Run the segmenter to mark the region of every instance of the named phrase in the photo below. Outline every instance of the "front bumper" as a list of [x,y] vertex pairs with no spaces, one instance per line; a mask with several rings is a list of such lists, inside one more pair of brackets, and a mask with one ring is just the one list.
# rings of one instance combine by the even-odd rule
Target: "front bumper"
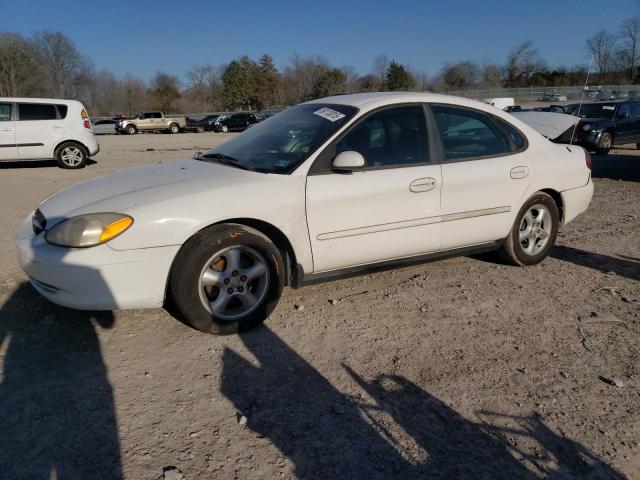
[[586,132],[580,131],[582,132],[576,132],[576,140],[574,143],[584,148],[589,151],[593,151],[597,149],[603,132],[602,131],[594,132],[595,131]]
[[34,234],[31,221],[32,215],[28,215],[16,234],[16,247],[19,265],[28,276],[32,286],[51,302],[68,307],[86,310],[106,310],[136,308],[154,308],[163,306],[167,280],[172,261],[181,246],[171,246],[120,251],[116,251],[105,244],[89,248],[64,248],[47,243],[44,238],[44,233]]

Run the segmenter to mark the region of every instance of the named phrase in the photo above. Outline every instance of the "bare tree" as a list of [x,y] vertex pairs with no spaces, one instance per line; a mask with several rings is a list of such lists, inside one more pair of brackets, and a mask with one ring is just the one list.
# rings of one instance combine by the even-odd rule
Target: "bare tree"
[[478,69],[477,65],[471,61],[468,60],[455,63],[446,63],[443,67],[440,74],[444,86],[449,89],[460,90],[468,89],[475,86]]
[[505,65],[506,87],[515,87],[530,84],[530,80],[535,72],[546,68],[545,64],[540,58],[537,49],[532,41],[525,41],[510,51]]
[[40,32],[34,38],[37,58],[43,69],[46,79],[46,90],[48,95],[55,97],[73,96],[77,91],[83,76],[90,68],[90,61],[80,54],[71,40],[60,32]]
[[605,83],[608,76],[612,70],[614,58],[616,38],[612,35],[603,30],[601,30],[591,37],[586,41],[588,50],[593,57],[599,73],[599,78],[600,82]]
[[378,78],[380,82],[384,82],[386,79],[387,73],[391,63],[391,61],[386,55],[382,54],[376,57],[373,62],[372,73]]
[[625,64],[629,81],[633,82],[636,76],[636,67],[640,58],[640,16],[634,16],[624,21],[621,25],[619,33],[619,37],[621,41],[620,55],[621,59]]
[[42,94],[42,73],[34,59],[34,50],[32,42],[15,33],[2,33],[0,36],[0,96],[23,96],[38,95]]
[[199,110],[207,112],[220,107],[222,88],[219,71],[211,64],[193,66],[186,74],[188,81],[188,87],[185,95],[191,100],[193,105]]
[[330,68],[328,61],[323,56],[308,57],[304,58],[297,54],[294,54],[291,60],[291,64],[284,68],[283,77],[286,103],[291,105],[306,100],[313,98],[314,86],[317,79],[327,72]]
[[482,88],[500,88],[503,83],[503,72],[500,66],[490,63],[484,62],[480,67],[478,75],[479,77],[479,86]]

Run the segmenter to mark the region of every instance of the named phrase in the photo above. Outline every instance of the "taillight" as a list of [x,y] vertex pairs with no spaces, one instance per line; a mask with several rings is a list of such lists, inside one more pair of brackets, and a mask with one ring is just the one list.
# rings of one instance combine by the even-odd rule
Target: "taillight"
[[91,125],[88,114],[84,108],[81,112],[81,116],[83,120],[83,124],[84,128],[89,129],[91,129]]
[[585,149],[585,159],[586,165],[590,171],[591,169],[592,171],[592,158],[589,152]]

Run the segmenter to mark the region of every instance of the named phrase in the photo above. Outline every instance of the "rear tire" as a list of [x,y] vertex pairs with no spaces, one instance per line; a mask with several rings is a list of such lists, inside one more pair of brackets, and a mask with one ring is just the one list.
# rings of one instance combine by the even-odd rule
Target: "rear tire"
[[498,252],[500,257],[507,263],[518,266],[531,266],[542,262],[548,255],[555,242],[559,226],[559,212],[558,207],[551,196],[543,192],[537,192],[523,205],[518,214],[511,231]]
[[178,124],[174,123],[173,123],[169,125],[169,132],[172,134],[176,134],[180,132],[180,128]]
[[613,138],[611,134],[607,132],[604,132],[600,140],[596,149],[595,153],[599,155],[604,155],[608,154],[612,146]]
[[238,224],[221,224],[206,228],[195,235],[184,244],[175,259],[169,279],[169,288],[173,307],[180,318],[197,330],[216,335],[232,334],[253,328],[262,323],[271,313],[278,303],[284,284],[284,263],[280,252],[270,239],[257,230]]
[[221,132],[224,133],[228,133],[229,129],[226,125],[223,125],[221,128]]
[[56,160],[60,168],[67,169],[78,169],[82,168],[86,165],[87,153],[84,147],[78,143],[74,142],[65,142],[58,147],[55,153]]

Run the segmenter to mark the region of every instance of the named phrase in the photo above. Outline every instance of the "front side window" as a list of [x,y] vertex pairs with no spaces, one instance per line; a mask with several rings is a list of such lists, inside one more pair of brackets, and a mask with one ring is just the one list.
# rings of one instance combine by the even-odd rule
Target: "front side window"
[[496,156],[512,152],[508,137],[493,123],[490,117],[482,112],[458,107],[437,105],[432,108],[441,137],[444,150],[445,158],[449,160],[464,159],[479,157]]
[[12,119],[12,104],[10,103],[0,103],[0,121],[4,122],[5,121],[11,121]]
[[23,103],[18,105],[19,120],[25,121],[32,120],[54,120],[57,118],[55,106],[50,104]]
[[205,161],[219,161],[241,168],[260,172],[284,174],[290,173],[356,113],[357,109],[353,106],[314,103],[295,106],[254,125],[240,134],[203,155]]
[[423,108],[419,106],[407,106],[405,107],[395,107],[372,114],[360,122],[339,141],[336,146],[336,154],[346,151],[356,151],[364,157],[366,167],[380,167],[423,164],[429,161],[427,134]]

